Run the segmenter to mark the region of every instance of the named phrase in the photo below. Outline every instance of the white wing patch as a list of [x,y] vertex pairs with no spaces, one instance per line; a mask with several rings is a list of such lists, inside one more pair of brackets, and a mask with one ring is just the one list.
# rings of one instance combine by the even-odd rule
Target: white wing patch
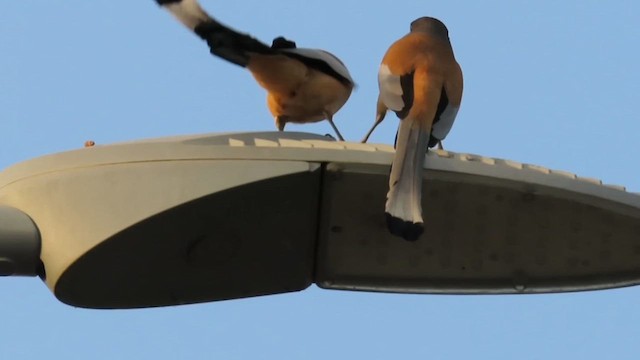
[[345,65],[334,55],[326,51],[318,49],[298,48],[291,49],[280,49],[281,51],[286,52],[294,53],[304,57],[323,61],[327,64],[336,72],[354,84],[349,72]]
[[400,76],[394,75],[386,64],[381,64],[378,75],[378,82],[380,94],[380,98],[385,105],[390,109],[394,111],[400,111],[406,107],[402,98],[403,94],[403,90],[401,85]]
[[459,107],[448,105],[440,116],[440,120],[432,126],[432,130],[431,135],[439,140],[444,140],[447,135],[452,127],[458,111]]

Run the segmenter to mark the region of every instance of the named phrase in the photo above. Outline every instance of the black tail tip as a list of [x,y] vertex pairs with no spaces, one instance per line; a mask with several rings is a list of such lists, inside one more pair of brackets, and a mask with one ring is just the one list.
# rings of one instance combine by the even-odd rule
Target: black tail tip
[[175,3],[179,3],[183,0],[156,0],[157,3],[162,6],[162,5],[166,5]]
[[421,236],[424,231],[424,227],[423,223],[415,223],[393,216],[389,213],[385,213],[386,217],[387,226],[391,234],[398,236],[402,238],[407,241],[416,241]]

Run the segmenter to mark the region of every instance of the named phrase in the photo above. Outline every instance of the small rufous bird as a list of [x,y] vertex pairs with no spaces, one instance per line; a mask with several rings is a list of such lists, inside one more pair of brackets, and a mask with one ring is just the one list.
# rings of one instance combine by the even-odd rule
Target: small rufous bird
[[273,40],[271,47],[246,34],[240,33],[222,24],[207,14],[196,0],[156,0],[157,3],[167,10],[208,44],[211,53],[228,61],[248,69],[261,87],[267,91],[267,106],[274,117],[277,129],[283,131],[287,123],[305,123],[316,122],[327,119],[340,140],[344,140],[333,121],[333,116],[347,101],[354,87],[354,83],[345,65],[336,57],[327,51],[316,49],[297,48],[295,42],[279,37]]
[[454,56],[446,26],[439,20],[429,17],[422,17],[412,22],[409,33],[391,45],[383,59],[378,74],[379,90],[376,121],[364,140],[383,119],[388,109],[394,111],[400,120],[396,138],[396,151],[390,172],[389,187],[385,208],[388,229],[393,234],[410,241],[416,241],[424,231],[421,202],[422,198],[423,165],[428,148],[435,146],[446,137],[452,126],[461,103],[463,88],[463,77],[461,69]]

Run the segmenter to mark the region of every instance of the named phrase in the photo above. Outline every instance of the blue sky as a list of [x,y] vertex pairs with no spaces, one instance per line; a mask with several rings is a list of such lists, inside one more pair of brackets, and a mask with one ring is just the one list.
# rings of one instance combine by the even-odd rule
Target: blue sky
[[[373,122],[377,92],[376,72],[387,46],[407,32],[409,22],[420,16],[436,16],[446,23],[465,78],[465,93],[456,124],[445,143],[447,149],[509,159],[561,169],[640,191],[639,151],[640,57],[640,4],[636,1],[486,1],[480,2],[407,0],[243,1],[201,0],[204,7],[219,20],[268,42],[279,34],[295,40],[299,46],[324,48],[339,56],[348,66],[359,87],[334,120],[346,139],[359,140]],[[640,350],[637,335],[640,330],[640,288],[556,295],[502,296],[423,296],[326,291],[314,287],[299,293],[223,302],[154,309],[117,311],[80,310],[58,302],[40,280],[33,278],[0,278],[1,323],[0,330],[0,359],[78,359],[153,358],[157,359],[332,358],[489,358],[493,359],[596,358],[636,359]],[[90,138],[100,144],[151,137],[212,132],[274,130],[273,121],[265,106],[265,95],[246,70],[210,56],[205,45],[149,0],[122,2],[102,0],[22,1],[6,1],[0,12],[0,169],[36,156],[77,148]],[[370,141],[392,144],[397,120],[389,115]],[[286,129],[322,133],[332,132],[327,122]]]

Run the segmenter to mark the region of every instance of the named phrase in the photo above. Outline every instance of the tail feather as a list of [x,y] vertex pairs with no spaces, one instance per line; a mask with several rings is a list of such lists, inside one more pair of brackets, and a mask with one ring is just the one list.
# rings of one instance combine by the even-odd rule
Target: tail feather
[[193,30],[200,24],[213,21],[215,22],[202,8],[196,0],[156,0],[157,3],[168,11],[189,29]]
[[389,179],[389,189],[385,209],[388,227],[390,232],[409,241],[416,241],[424,230],[421,201],[422,195],[423,168],[430,134],[421,123],[410,118],[406,118],[400,122],[396,140],[396,154],[393,162]]
[[241,33],[220,23],[205,12],[196,0],[155,0],[158,4],[167,10],[183,24],[201,38],[206,41],[209,46],[211,53],[228,61],[243,67],[247,67],[250,57],[250,53],[269,54],[275,53],[273,49],[265,44],[247,34]]

